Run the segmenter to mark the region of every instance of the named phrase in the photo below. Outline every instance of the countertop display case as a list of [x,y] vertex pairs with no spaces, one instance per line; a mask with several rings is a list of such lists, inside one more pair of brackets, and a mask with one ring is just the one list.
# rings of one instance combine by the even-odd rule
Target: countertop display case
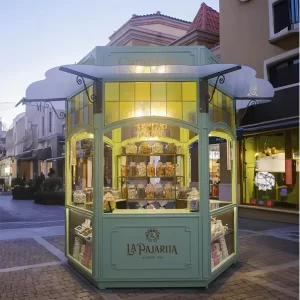
[[[62,66],[49,70],[44,80],[31,84],[25,94],[27,99],[66,101],[66,109],[65,173],[66,239],[66,255],[71,265],[101,289],[131,287],[205,287],[236,261],[238,252],[237,231],[236,177],[235,108],[235,99],[260,98],[265,99],[274,95],[273,87],[267,82],[255,77],[256,71],[244,66],[219,64],[211,52],[204,47],[96,47],[82,63]],[[225,174],[228,181],[223,184],[218,194],[218,200],[210,196],[209,140],[210,136],[226,140],[226,157],[220,156],[220,175]]]

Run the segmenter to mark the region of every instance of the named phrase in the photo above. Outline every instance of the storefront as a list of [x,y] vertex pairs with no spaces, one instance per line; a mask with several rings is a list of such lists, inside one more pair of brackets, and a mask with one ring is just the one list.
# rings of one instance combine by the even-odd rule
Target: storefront
[[[277,91],[274,98],[271,103],[265,103],[249,109],[244,115],[241,126],[241,131],[244,133],[240,143],[241,159],[241,184],[242,188],[241,201],[243,208],[248,210],[252,207],[256,209],[257,215],[262,210],[274,213],[274,219],[282,212],[287,212],[287,220],[293,218],[298,222],[298,215],[294,215],[299,212],[299,87],[290,88],[288,92],[284,90]],[[289,105],[285,105],[288,98]]]
[[[101,289],[119,287],[207,287],[209,283],[236,261],[238,252],[237,229],[237,208],[236,195],[237,169],[235,131],[235,98],[246,97],[256,83],[256,94],[251,97],[273,97],[273,90],[268,82],[258,81],[248,68],[235,65],[209,64],[206,48],[198,48],[204,50],[196,55],[199,66],[101,66],[100,57],[95,59],[98,65],[70,65],[48,70],[45,81],[32,84],[26,91],[26,99],[54,99],[61,98],[67,100],[66,121],[66,255],[70,263]],[[214,199],[210,192],[210,160],[219,165],[221,183],[223,171],[230,175],[229,189],[220,189]],[[210,138],[223,140],[218,150],[210,149]],[[172,47],[173,55],[179,57],[178,48],[186,52],[190,47]],[[209,152],[221,152],[225,150],[226,155],[220,155],[220,161],[216,162],[218,154]],[[84,83],[85,89],[78,90],[77,84]],[[156,46],[152,55],[158,51]]]

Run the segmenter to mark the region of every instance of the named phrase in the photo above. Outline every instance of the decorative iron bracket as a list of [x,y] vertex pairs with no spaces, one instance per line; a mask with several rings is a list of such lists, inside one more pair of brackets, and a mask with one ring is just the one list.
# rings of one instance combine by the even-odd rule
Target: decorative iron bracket
[[241,117],[240,116],[239,124],[238,128],[240,126],[243,118],[246,114],[249,108],[249,107],[254,106],[258,105],[257,104],[257,100],[253,99],[251,99],[247,105],[246,108],[243,113]]
[[221,85],[222,84],[225,82],[225,76],[222,74],[218,75],[218,76],[215,83],[212,94],[208,102],[210,103],[212,101],[215,91],[217,87],[218,81]]
[[64,119],[66,117],[66,113],[62,111],[58,113],[53,105],[51,101],[37,102],[39,101],[35,102],[26,103],[26,105],[32,106],[36,106],[38,111],[41,112],[42,108],[42,107],[47,108],[51,107],[58,119]]
[[79,75],[76,77],[76,81],[78,85],[81,85],[83,83],[86,94],[90,103],[94,103],[95,101],[95,95],[93,94],[90,95],[92,96],[89,95],[87,87],[85,82],[84,77],[83,77]]

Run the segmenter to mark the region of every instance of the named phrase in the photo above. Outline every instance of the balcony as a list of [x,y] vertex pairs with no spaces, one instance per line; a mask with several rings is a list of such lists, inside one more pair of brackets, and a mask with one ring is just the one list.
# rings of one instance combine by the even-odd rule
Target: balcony
[[271,43],[275,43],[289,37],[294,36],[298,38],[299,32],[299,0],[269,0],[269,5],[270,27],[270,36],[269,40]]

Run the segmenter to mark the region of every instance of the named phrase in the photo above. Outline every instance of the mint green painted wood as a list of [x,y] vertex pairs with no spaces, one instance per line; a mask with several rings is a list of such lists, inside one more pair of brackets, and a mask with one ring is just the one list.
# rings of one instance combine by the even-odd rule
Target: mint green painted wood
[[[212,273],[211,269],[210,248],[210,216],[231,209],[235,209],[235,229],[237,229],[237,215],[236,202],[213,212],[209,212],[209,167],[208,158],[209,132],[220,128],[225,130],[235,146],[235,133],[224,123],[210,123],[208,114],[198,114],[198,123],[194,125],[180,120],[160,117],[143,117],[143,122],[158,122],[181,127],[196,132],[199,136],[199,171],[200,209],[199,213],[169,214],[103,214],[103,185],[104,181],[103,164],[103,152],[104,140],[115,148],[114,155],[119,145],[114,145],[115,141],[104,138],[104,134],[124,126],[131,126],[141,122],[141,118],[134,118],[113,123],[108,126],[104,125],[104,112],[94,115],[94,124],[92,130],[94,137],[93,175],[94,197],[93,230],[93,269],[91,279],[101,288],[134,287],[205,287],[235,261],[237,255],[233,254],[229,259]],[[92,57],[86,56],[82,63],[101,65],[120,65],[124,64],[147,65],[175,64],[196,65],[215,63],[218,59],[205,47],[186,46],[182,47],[96,47],[92,52]],[[66,199],[70,198],[71,188],[70,166],[66,158]],[[79,126],[67,137],[66,150],[66,157],[70,156],[70,138],[83,126]],[[88,277],[85,270],[69,256],[69,260],[82,273]],[[152,227],[154,233],[159,232],[159,237],[156,241],[146,233]],[[234,150],[233,174],[236,178],[235,148]],[[236,197],[236,180],[233,183],[232,197]],[[66,224],[66,236],[68,244],[68,224]],[[235,232],[236,244],[236,254],[238,250],[237,236]],[[187,77],[177,81],[189,81]],[[199,113],[199,98],[196,105]],[[69,205],[67,209],[75,209]],[[76,209],[84,214],[84,210]],[[105,109],[103,100],[103,111]]]

